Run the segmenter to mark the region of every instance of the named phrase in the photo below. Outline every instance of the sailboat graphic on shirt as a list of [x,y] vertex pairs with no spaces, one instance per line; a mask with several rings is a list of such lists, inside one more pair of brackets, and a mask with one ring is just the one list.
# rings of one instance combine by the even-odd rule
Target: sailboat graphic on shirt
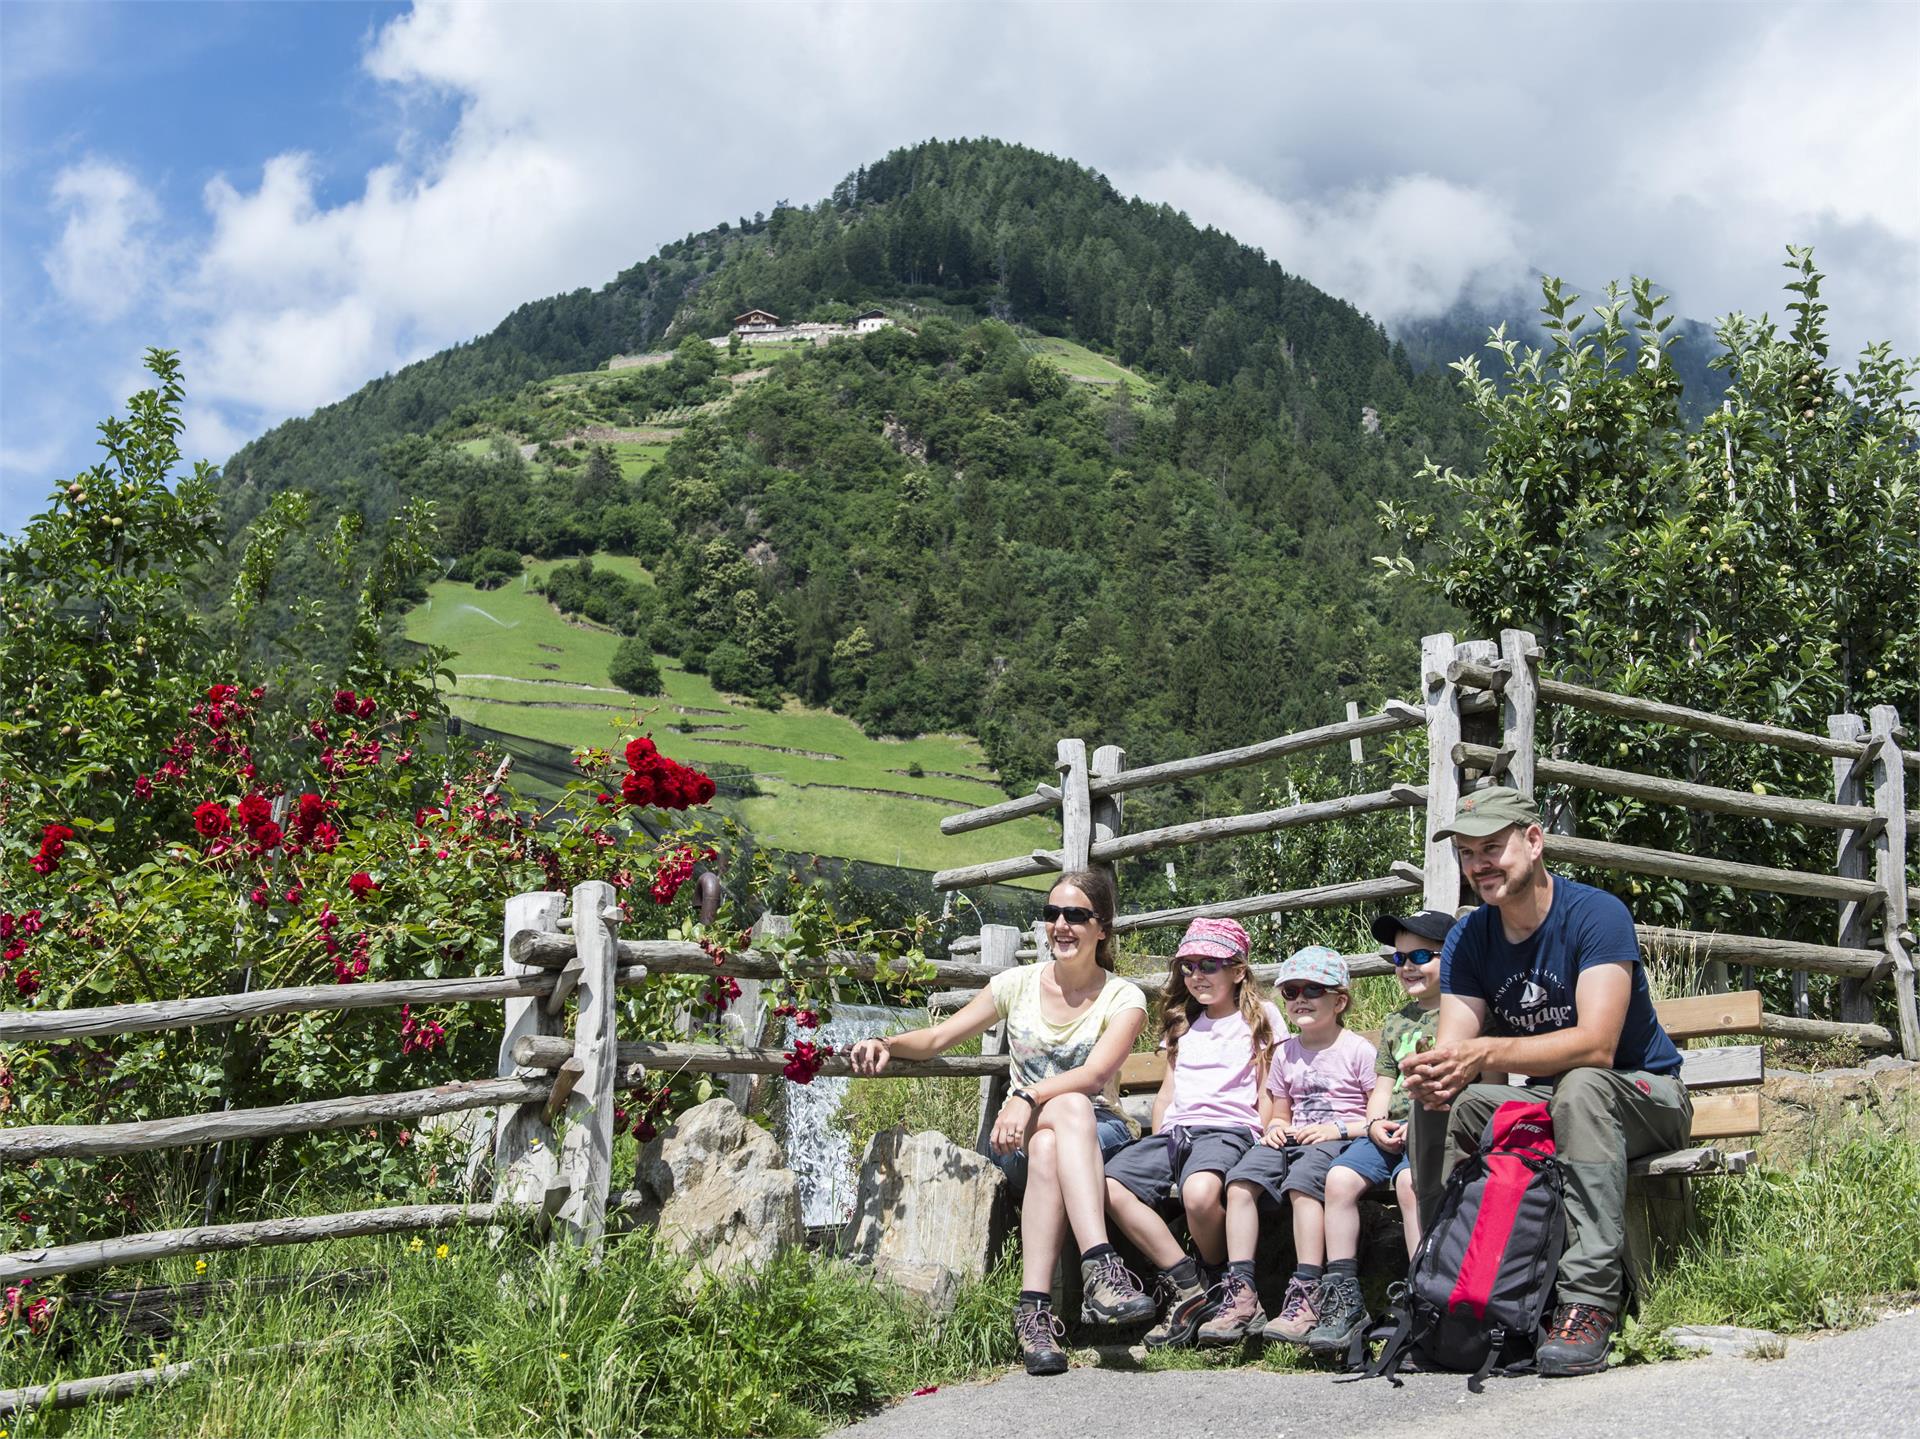
[[1522,1010],[1531,1010],[1543,1004],[1547,998],[1546,991],[1536,982],[1530,979],[1524,983],[1520,1001]]

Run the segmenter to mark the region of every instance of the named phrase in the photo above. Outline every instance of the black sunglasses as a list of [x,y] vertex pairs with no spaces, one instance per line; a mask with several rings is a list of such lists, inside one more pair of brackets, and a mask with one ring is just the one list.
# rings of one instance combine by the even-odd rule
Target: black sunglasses
[[1047,904],[1042,907],[1041,914],[1043,921],[1050,924],[1064,918],[1071,925],[1078,926],[1087,924],[1097,917],[1095,911],[1084,907]]
[[1329,988],[1317,983],[1297,981],[1282,984],[1279,991],[1287,1001],[1304,998],[1310,1000],[1317,1000],[1332,992]]
[[1214,975],[1223,969],[1242,962],[1238,960],[1211,958],[1182,958],[1178,962],[1181,969],[1188,974]]
[[1424,948],[1405,952],[1393,951],[1386,956],[1396,968],[1406,964],[1425,965],[1440,957],[1440,951]]

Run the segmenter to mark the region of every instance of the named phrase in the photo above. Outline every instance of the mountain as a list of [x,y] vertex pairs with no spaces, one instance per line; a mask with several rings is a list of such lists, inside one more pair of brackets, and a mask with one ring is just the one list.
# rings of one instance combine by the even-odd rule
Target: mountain
[[[1447,618],[1431,600],[1377,576],[1376,500],[1432,497],[1414,477],[1424,457],[1470,463],[1476,438],[1446,374],[1422,374],[1377,324],[1253,250],[1166,207],[1123,197],[1095,171],[1010,144],[927,141],[859,169],[819,203],[688,236],[603,286],[521,306],[491,334],[418,363],[243,447],[223,469],[223,499],[236,526],[283,488],[300,487],[380,521],[409,495],[438,503],[444,552],[471,567],[482,554],[636,554],[653,580],[621,626],[735,689],[832,705],[876,733],[973,732],[1011,784],[1050,773],[1054,738],[1076,733],[1127,746],[1134,764],[1235,743],[1338,717],[1345,701],[1404,691],[1421,631]],[[703,343],[754,305],[791,320],[837,320],[879,306],[896,326],[757,367]],[[318,557],[297,556],[280,583],[300,595],[324,589]],[[605,373],[608,358],[678,346],[660,364]]]

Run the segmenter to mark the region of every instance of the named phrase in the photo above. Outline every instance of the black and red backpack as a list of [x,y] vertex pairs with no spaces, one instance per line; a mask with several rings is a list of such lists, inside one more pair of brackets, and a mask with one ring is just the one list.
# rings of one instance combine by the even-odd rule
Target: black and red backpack
[[[1387,1322],[1373,1333],[1356,1336],[1348,1367],[1399,1384],[1397,1372],[1412,1354],[1423,1368],[1470,1373],[1469,1388],[1478,1394],[1488,1372],[1528,1372],[1550,1308],[1566,1233],[1565,1176],[1555,1153],[1552,1120],[1544,1103],[1516,1101],[1501,1104],[1490,1120],[1478,1151],[1463,1158],[1449,1177],[1435,1220],[1415,1250],[1405,1284],[1395,1286]],[[1370,1365],[1365,1361],[1368,1340],[1384,1335],[1385,1345]]]

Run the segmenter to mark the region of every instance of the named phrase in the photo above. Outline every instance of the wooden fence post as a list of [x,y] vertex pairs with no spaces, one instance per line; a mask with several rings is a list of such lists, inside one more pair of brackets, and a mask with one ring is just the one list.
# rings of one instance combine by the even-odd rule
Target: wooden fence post
[[1903,1058],[1920,1060],[1920,1015],[1916,1009],[1916,978],[1906,877],[1908,840],[1904,757],[1897,741],[1900,731],[1898,712],[1894,706],[1876,706],[1870,711],[1869,736],[1881,740],[1873,765],[1873,805],[1882,823],[1875,841],[1875,876],[1884,894],[1881,918],[1883,942],[1892,965],[1897,1023]]
[[[1836,874],[1844,878],[1867,879],[1869,872],[1869,852],[1876,846],[1873,837],[1860,828],[1839,831]],[[1871,905],[1855,899],[1841,902],[1836,942],[1840,947],[1870,948],[1871,944]],[[1873,1003],[1865,980],[1843,978],[1839,984],[1834,1017],[1844,1022],[1864,1023],[1872,1021]],[[1834,758],[1835,803],[1858,806],[1867,804],[1865,780],[1868,767],[1848,758]],[[1867,737],[1866,726],[1856,714],[1838,714],[1829,717],[1829,735],[1834,739],[1862,743]]]
[[[1123,831],[1123,795],[1109,793],[1091,801],[1090,810],[1091,826],[1090,843],[1117,839]],[[1118,746],[1104,745],[1093,751],[1090,772],[1091,779],[1106,779],[1116,777],[1125,770],[1125,750]],[[1111,862],[1100,866],[1114,884],[1116,899],[1118,894],[1117,877]]]
[[1086,746],[1082,739],[1060,739],[1057,748],[1057,768],[1060,775],[1062,827],[1062,870],[1069,871],[1088,867],[1093,828]]
[[[574,1243],[597,1250],[603,1237],[605,1206],[611,1179],[613,1136],[612,1112],[616,1063],[615,1000],[619,915],[616,889],[604,881],[587,881],[574,888],[572,912],[578,967],[574,990],[576,1005],[573,1062],[579,1066],[565,1106],[566,1128],[562,1142],[561,1175],[569,1190],[557,1217]],[[563,984],[572,967],[561,970]]]
[[[748,1047],[759,1047],[765,1042],[769,1013],[763,997],[763,982],[755,979],[740,979],[741,996],[722,1014],[720,1026],[725,1041]],[[727,1077],[726,1088],[727,1095],[744,1114],[753,1113],[765,1101],[766,1087],[765,1076],[738,1074]],[[750,947],[758,948],[758,940],[770,935],[785,937],[792,933],[791,916],[763,913],[750,929]]]
[[1501,751],[1507,755],[1506,782],[1522,794],[1535,796],[1536,724],[1538,709],[1537,668],[1541,654],[1534,635],[1525,630],[1507,629],[1501,632],[1500,650],[1507,669],[1507,681],[1501,693]]
[[[493,1161],[495,1201],[544,1204],[558,1181],[558,1159],[551,1130],[538,1103],[504,1106],[498,1113],[494,1129]],[[513,1077],[517,1066],[512,1054],[515,1043],[524,1036],[558,1035],[558,1020],[546,1014],[544,998],[506,999],[497,1073],[501,1078]],[[566,897],[559,892],[533,892],[512,896],[506,901],[503,945],[522,929],[557,932]],[[539,967],[520,963],[505,955],[502,970],[510,978],[542,973]]]
[[[1014,967],[1021,934],[1020,928],[1008,925],[990,924],[982,927],[980,961],[988,969],[997,971]],[[997,1074],[981,1078],[976,1147],[981,1153],[990,1153],[989,1139],[993,1122],[1005,1099],[1008,1083],[1007,1071],[1003,1067]],[[982,1036],[981,1051],[984,1056],[1006,1054],[1006,1023],[1002,1021],[993,1026]]]
[[1455,818],[1459,796],[1459,770],[1452,758],[1454,746],[1462,740],[1458,689],[1446,676],[1455,655],[1455,640],[1450,633],[1438,633],[1422,638],[1420,692],[1426,712],[1428,766],[1423,908],[1453,913],[1460,904],[1461,873],[1452,844],[1435,842],[1433,835]]

